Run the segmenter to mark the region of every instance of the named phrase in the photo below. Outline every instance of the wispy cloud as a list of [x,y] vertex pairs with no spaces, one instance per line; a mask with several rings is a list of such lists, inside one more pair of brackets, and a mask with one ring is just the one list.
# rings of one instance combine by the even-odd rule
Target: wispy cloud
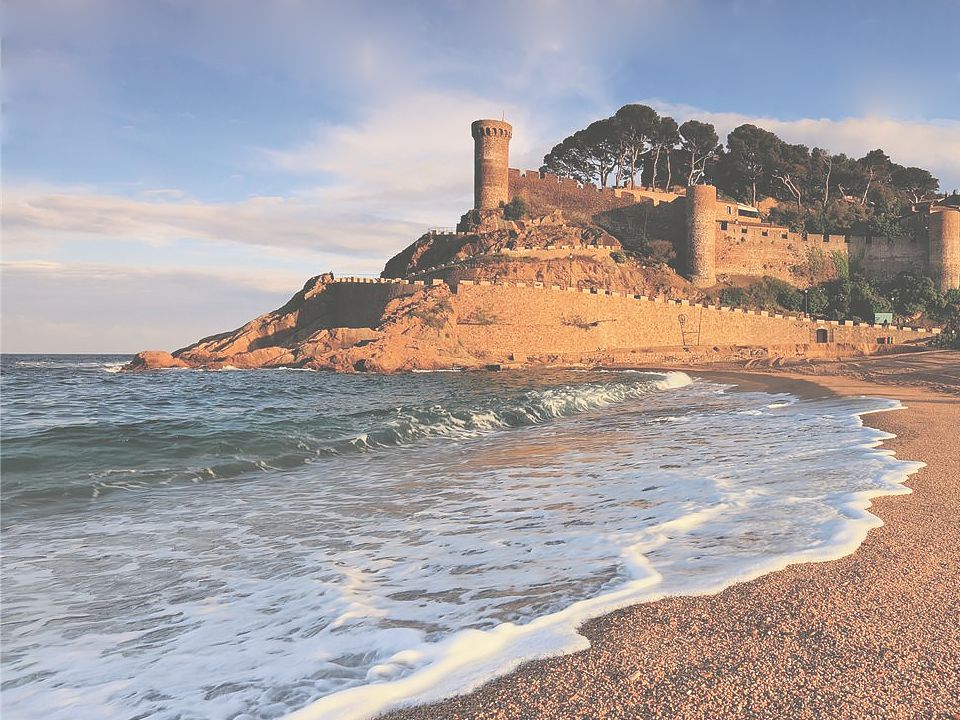
[[5,190],[4,227],[5,245],[16,250],[95,241],[99,239],[123,240],[161,246],[182,239],[197,239],[225,243],[237,243],[298,250],[357,259],[374,258],[378,261],[393,252],[400,238],[416,237],[423,229],[415,222],[392,217],[383,217],[358,209],[352,213],[332,204],[305,197],[256,197],[233,203],[210,203],[167,196],[156,199],[133,198],[80,189],[41,187],[22,187]]
[[249,319],[280,305],[301,287],[304,279],[293,273],[236,271],[199,272],[189,268],[150,268],[47,262],[4,262],[2,268],[3,283],[2,346],[4,352],[131,352],[147,348],[175,349],[216,331],[237,327]]

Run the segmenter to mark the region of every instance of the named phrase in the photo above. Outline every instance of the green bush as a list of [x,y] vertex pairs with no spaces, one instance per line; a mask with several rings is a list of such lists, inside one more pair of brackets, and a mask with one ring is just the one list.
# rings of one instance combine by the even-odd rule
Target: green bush
[[837,249],[831,252],[831,257],[836,270],[837,277],[841,279],[848,279],[850,275],[849,257]]
[[796,310],[802,308],[803,300],[802,293],[795,287],[784,281],[769,276],[763,278],[759,283],[751,287],[749,292],[754,305],[765,310],[775,310],[779,309]]
[[625,253],[621,251],[614,251],[609,254],[611,258],[615,263],[620,264],[627,262],[627,257]]
[[504,218],[507,220],[520,220],[528,215],[529,209],[526,202],[521,197],[514,197],[511,201],[504,206]]
[[829,298],[826,292],[820,287],[814,287],[807,290],[806,295],[806,311],[812,315],[819,315],[825,311],[829,304]]
[[889,288],[889,295],[895,312],[903,316],[909,317],[921,312],[930,312],[943,306],[943,300],[930,278],[923,276],[916,276],[910,273],[900,273]]
[[719,294],[720,303],[725,306],[732,307],[741,307],[745,305],[747,300],[747,294],[742,288],[736,287],[728,287],[721,290]]
[[850,311],[856,316],[872,322],[875,313],[892,311],[892,303],[878,287],[864,278],[858,277],[851,282],[850,293]]

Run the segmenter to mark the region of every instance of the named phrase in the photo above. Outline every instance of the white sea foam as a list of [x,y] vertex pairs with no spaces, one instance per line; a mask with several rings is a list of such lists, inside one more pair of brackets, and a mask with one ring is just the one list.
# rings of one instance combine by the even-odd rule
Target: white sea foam
[[460,693],[528,659],[584,648],[588,641],[575,631],[584,620],[625,605],[673,594],[711,592],[791,563],[824,560],[851,552],[880,520],[867,512],[872,496],[906,492],[901,481],[917,467],[874,447],[888,435],[863,427],[858,414],[898,407],[877,399],[794,401],[761,393],[725,393],[680,373],[639,380],[546,388],[467,410],[433,407],[420,420],[445,428],[449,439],[389,451],[338,456],[288,473],[263,472],[255,482],[144,489],[132,496],[114,493],[85,513],[12,524],[5,532],[5,718],[204,717],[367,718],[394,706]]

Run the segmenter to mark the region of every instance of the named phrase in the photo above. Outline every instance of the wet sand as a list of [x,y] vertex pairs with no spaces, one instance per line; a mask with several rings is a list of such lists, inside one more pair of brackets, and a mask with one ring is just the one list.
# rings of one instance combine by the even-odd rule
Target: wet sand
[[914,493],[875,499],[871,511],[886,523],[871,531],[857,552],[838,560],[793,566],[709,596],[679,597],[637,605],[590,621],[581,628],[592,647],[576,654],[532,662],[467,694],[430,705],[389,713],[390,720],[458,718],[814,718],[960,718],[960,352],[938,351],[837,363],[807,364],[791,368],[719,367],[685,370],[692,374],[753,389],[790,392],[808,397],[826,393],[891,397],[901,400],[907,409],[863,416],[865,423],[898,436],[883,445],[901,457],[928,463],[906,483]]

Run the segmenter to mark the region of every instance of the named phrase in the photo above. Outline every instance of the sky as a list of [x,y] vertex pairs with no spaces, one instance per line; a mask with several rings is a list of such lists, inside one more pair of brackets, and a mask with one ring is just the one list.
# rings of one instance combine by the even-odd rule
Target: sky
[[629,102],[647,103],[682,122],[690,117],[713,122],[722,136],[743,122],[754,122],[792,141],[858,156],[880,146],[898,163],[930,168],[948,191],[960,186],[960,0],[805,0],[500,0],[429,2],[291,0],[4,0],[2,7],[2,352],[131,353],[143,349],[174,349],[280,306],[313,275],[378,273],[386,260],[432,226],[452,226],[472,204],[472,119],[503,116],[514,125],[510,165],[537,169],[545,152],[563,137]]

